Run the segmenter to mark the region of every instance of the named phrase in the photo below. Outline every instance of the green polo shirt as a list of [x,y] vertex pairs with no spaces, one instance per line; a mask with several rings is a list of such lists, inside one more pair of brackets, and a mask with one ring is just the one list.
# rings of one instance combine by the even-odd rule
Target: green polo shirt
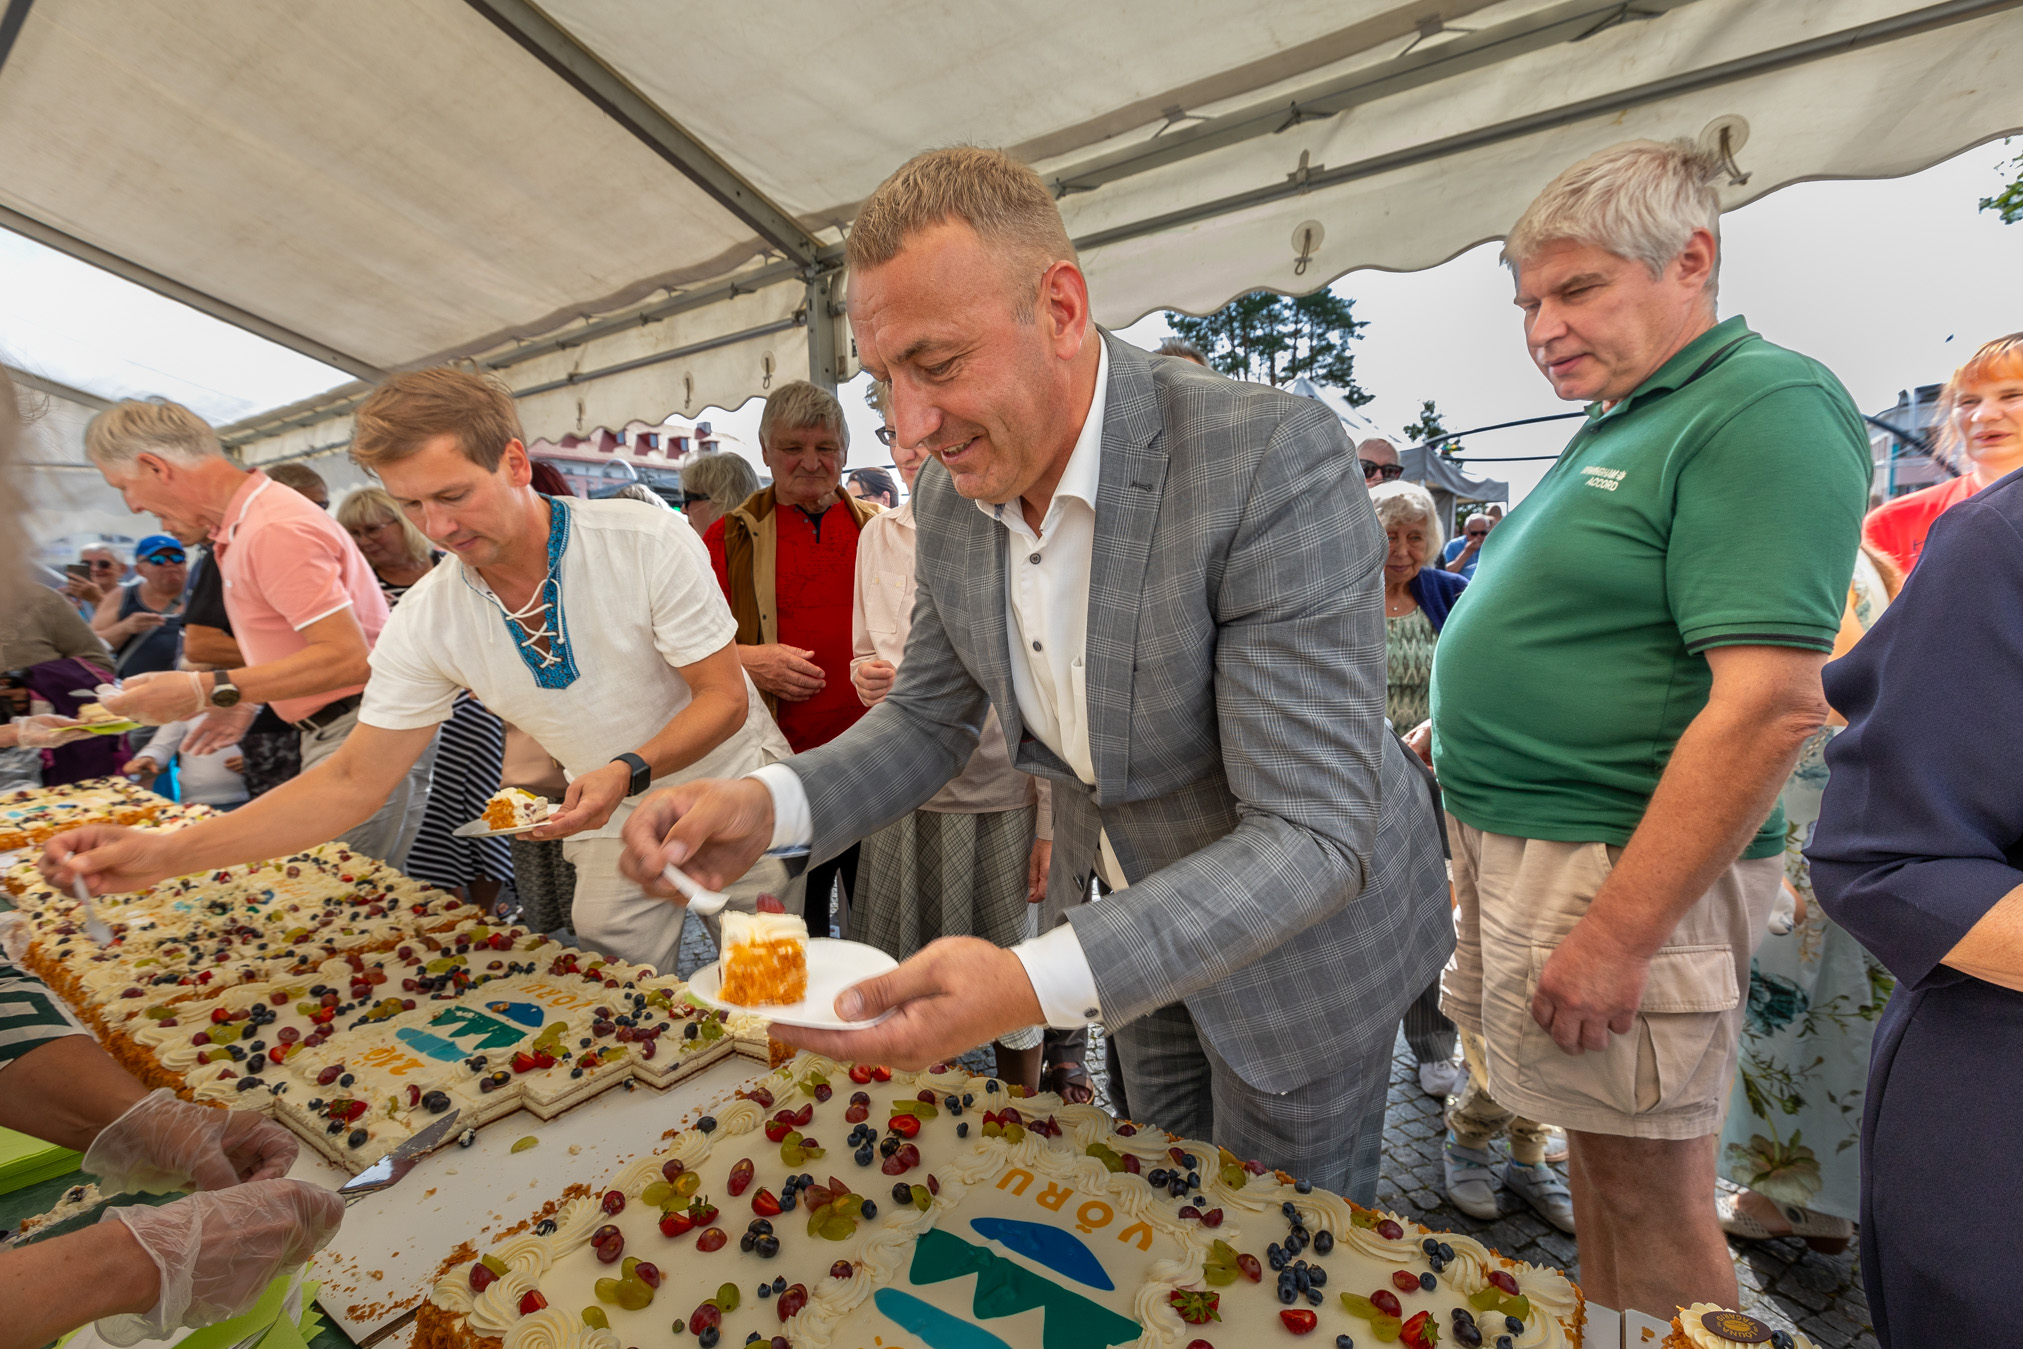
[[[1486,540],[1476,578],[1455,605],[1436,649],[1431,693],[1435,756],[1447,808],[1460,820],[1488,832],[1558,841],[1628,843],[1681,734],[1706,703],[1712,682],[1704,651],[1720,645],[1779,645],[1829,652],[1838,632],[1856,555],[1871,472],[1867,436],[1850,396],[1825,366],[1761,339],[1738,315],[1695,339],[1633,393],[1606,412],[1597,404],[1543,480]],[[1782,808],[1772,814],[1743,856],[1775,856],[1783,844]]]

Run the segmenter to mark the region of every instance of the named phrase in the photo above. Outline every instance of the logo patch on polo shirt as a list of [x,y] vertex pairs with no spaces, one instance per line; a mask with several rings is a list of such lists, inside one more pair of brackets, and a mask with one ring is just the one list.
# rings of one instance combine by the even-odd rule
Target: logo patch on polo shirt
[[1585,485],[1613,492],[1627,476],[1624,470],[1595,466],[1585,466],[1578,471],[1586,477]]

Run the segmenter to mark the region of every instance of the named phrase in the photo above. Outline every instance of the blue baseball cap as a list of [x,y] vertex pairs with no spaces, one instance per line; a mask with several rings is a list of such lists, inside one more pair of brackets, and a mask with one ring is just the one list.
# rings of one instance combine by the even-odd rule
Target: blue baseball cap
[[183,544],[172,536],[157,534],[144,537],[135,545],[134,556],[137,560],[153,562],[181,562],[186,560],[186,551]]

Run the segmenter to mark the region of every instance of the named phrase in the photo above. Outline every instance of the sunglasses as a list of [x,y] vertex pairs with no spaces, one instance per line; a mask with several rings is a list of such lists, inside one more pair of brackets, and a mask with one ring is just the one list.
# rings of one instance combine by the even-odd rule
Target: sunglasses
[[1362,458],[1359,462],[1366,480],[1372,477],[1377,477],[1384,481],[1392,481],[1401,477],[1403,470],[1401,465],[1393,463],[1389,464],[1382,464]]
[[708,494],[693,492],[683,492],[680,506],[684,509],[691,504],[712,500]]
[[178,563],[183,563],[186,559],[186,555],[180,551],[173,552],[164,550],[142,556],[139,560],[158,565]]

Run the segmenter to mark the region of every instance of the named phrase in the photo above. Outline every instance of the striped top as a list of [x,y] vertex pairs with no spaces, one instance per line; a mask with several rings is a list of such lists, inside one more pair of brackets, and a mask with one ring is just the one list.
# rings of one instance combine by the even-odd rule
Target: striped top
[[88,1033],[41,981],[0,956],[0,1071],[30,1051],[51,1040],[68,1035]]

